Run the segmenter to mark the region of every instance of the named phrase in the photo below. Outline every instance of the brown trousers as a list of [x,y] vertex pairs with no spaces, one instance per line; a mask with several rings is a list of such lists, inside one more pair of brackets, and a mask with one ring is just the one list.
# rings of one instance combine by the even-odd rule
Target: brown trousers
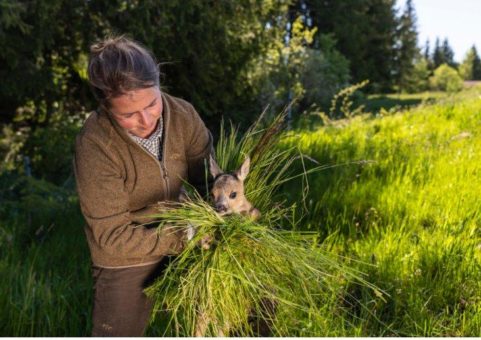
[[92,265],[92,271],[94,282],[94,292],[93,323],[92,336],[96,337],[111,336],[121,337],[122,336],[142,336],[149,322],[154,302],[143,293],[143,289],[153,283],[156,278],[160,276],[168,262],[168,258],[165,259],[159,263],[143,266],[117,269],[103,268]]

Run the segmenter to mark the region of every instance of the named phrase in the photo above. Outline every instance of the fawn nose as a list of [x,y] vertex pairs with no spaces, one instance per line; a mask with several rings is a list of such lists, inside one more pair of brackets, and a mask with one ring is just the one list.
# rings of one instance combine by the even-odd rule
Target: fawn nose
[[215,203],[215,210],[218,212],[225,212],[227,211],[227,207],[226,205],[221,203],[217,203],[216,205]]

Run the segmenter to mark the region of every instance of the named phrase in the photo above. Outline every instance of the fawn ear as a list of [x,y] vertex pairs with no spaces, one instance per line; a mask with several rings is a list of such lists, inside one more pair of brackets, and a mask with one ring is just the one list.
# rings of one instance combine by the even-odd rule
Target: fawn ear
[[249,172],[250,163],[250,159],[251,158],[247,157],[241,166],[236,172],[236,176],[242,181],[244,181],[247,176]]
[[215,178],[220,175],[224,173],[220,168],[216,162],[212,155],[209,155],[209,170],[213,178]]

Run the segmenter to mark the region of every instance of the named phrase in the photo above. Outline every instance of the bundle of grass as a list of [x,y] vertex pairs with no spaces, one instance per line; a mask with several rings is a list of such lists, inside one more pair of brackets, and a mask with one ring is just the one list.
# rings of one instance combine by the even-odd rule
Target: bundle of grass
[[[251,171],[245,182],[246,196],[262,213],[261,218],[257,220],[238,215],[221,216],[194,191],[191,200],[181,203],[175,208],[159,212],[158,217],[162,222],[159,228],[184,228],[195,225],[197,233],[181,254],[171,262],[161,278],[145,291],[155,299],[154,323],[157,315],[167,311],[166,334],[181,336],[203,335],[207,336],[230,335],[244,336],[263,335],[285,336],[299,334],[292,316],[296,314],[306,319],[315,320],[320,314],[323,306],[335,296],[335,286],[341,281],[353,278],[367,285],[355,271],[349,269],[312,242],[314,234],[295,232],[294,206],[286,207],[279,203],[279,186],[298,175],[288,172],[295,159],[302,159],[294,149],[281,149],[276,147],[280,140],[284,117],[280,114],[267,128],[261,128],[261,118],[241,137],[234,127],[228,134],[223,127],[216,151],[217,159],[222,168],[232,169],[238,166],[247,154],[251,156]],[[207,251],[199,246],[199,242],[207,236],[216,240]],[[290,230],[279,228],[287,223]]]

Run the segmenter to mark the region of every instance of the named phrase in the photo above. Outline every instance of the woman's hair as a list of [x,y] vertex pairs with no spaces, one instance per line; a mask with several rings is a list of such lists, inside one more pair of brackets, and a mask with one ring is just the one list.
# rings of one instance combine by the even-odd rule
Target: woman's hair
[[101,105],[109,107],[109,99],[122,95],[131,90],[146,88],[154,86],[159,86],[159,68],[151,52],[139,43],[127,38],[123,36],[106,37],[101,41],[91,45],[88,66],[88,77],[95,96]]

